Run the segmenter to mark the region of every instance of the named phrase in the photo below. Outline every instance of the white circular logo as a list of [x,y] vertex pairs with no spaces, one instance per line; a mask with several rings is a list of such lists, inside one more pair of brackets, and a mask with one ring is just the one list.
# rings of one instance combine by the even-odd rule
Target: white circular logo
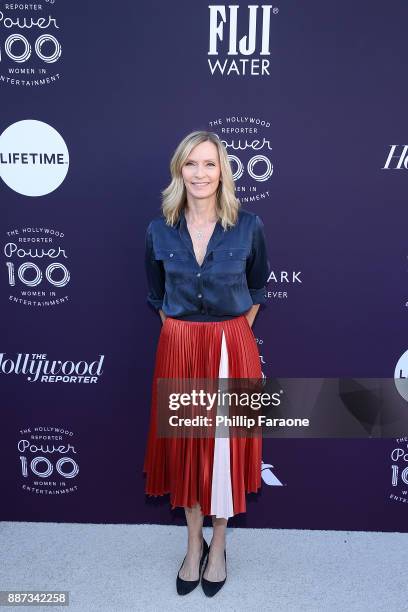
[[50,193],[59,187],[66,177],[69,166],[69,155],[67,147],[62,137],[56,130],[46,123],[35,120],[23,120],[9,126],[0,136],[0,176],[9,187],[18,193],[28,196],[41,196]]
[[394,374],[395,384],[397,389],[399,393],[404,399],[408,401],[408,349],[400,358],[397,363]]
[[45,2],[34,4],[0,2],[0,83],[7,86],[21,88],[26,91],[35,87],[42,88],[58,82],[62,76],[61,71],[61,65],[63,30],[61,21],[63,6],[56,8],[57,0],[45,0]]

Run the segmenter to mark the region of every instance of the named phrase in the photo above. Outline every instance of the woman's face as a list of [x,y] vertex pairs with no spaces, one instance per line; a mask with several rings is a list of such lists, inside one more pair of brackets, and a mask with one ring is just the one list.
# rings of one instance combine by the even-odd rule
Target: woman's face
[[188,194],[197,199],[209,197],[216,193],[221,176],[221,171],[218,150],[216,146],[210,141],[205,141],[195,146],[190,153],[182,168],[182,174],[185,186]]

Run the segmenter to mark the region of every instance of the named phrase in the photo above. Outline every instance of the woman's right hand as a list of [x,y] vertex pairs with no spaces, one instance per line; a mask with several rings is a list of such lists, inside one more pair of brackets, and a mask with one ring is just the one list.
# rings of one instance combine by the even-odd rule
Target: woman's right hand
[[163,325],[166,318],[166,316],[162,310],[160,308],[159,312],[162,322]]

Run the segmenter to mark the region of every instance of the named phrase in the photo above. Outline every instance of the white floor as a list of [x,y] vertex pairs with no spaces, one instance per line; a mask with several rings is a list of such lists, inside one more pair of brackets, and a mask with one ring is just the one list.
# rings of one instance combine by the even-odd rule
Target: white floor
[[[227,528],[227,582],[213,599],[205,598],[200,585],[186,597],[177,596],[175,581],[177,572],[185,554],[186,527],[142,525],[102,525],[2,522],[0,526],[1,549],[0,590],[67,590],[70,594],[70,606],[61,610],[98,612],[135,611],[195,611],[207,609],[226,611],[272,610],[278,612],[402,612],[408,610],[407,567],[408,534],[392,533],[339,532],[295,530],[243,529]],[[211,538],[211,528],[204,528],[208,544]],[[35,610],[56,609],[39,606]]]

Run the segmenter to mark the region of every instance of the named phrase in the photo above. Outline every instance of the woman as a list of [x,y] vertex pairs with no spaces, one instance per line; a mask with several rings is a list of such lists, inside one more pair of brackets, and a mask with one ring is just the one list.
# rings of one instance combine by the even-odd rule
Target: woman
[[[146,494],[155,496],[170,493],[171,508],[184,507],[188,529],[188,544],[187,553],[177,576],[177,592],[182,595],[190,592],[198,585],[203,562],[208,557],[201,583],[205,594],[212,597],[226,581],[225,535],[228,518],[246,511],[245,493],[257,491],[261,485],[261,456],[262,438],[216,437],[188,438],[161,438],[157,437],[157,378],[208,378],[262,378],[258,349],[251,327],[260,305],[266,301],[265,286],[270,270],[262,221],[256,214],[241,209],[235,194],[234,183],[226,149],[216,135],[210,132],[198,131],[190,134],[179,144],[171,160],[171,184],[163,191],[162,214],[149,223],[146,234],[146,268],[149,291],[147,301],[159,313],[163,323],[158,344],[153,382],[150,426],[143,470],[146,474]],[[204,515],[212,515],[213,535],[210,548],[202,535]]]

